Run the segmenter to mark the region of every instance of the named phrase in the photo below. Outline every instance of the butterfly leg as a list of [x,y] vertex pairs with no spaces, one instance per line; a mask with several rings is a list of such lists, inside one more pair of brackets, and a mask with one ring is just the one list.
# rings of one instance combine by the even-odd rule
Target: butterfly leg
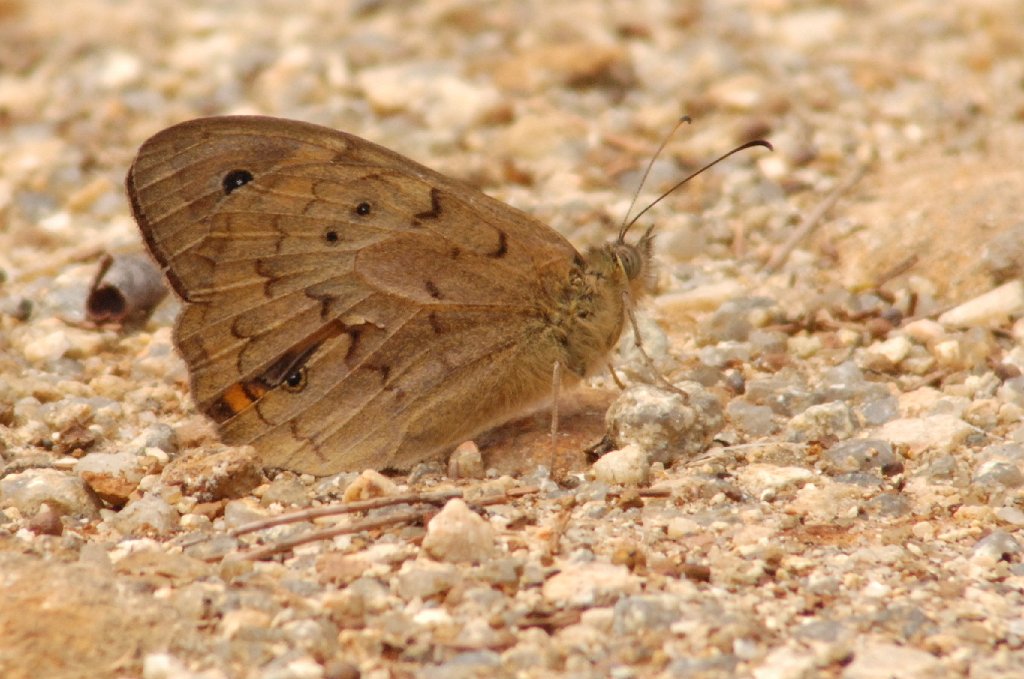
[[561,380],[562,365],[560,361],[555,361],[553,366],[552,377],[552,394],[550,444],[551,442],[551,456],[549,466],[550,478],[556,479],[556,465],[558,461],[557,448],[557,438],[559,422],[558,412]]
[[607,368],[612,379],[620,390],[625,390],[626,386],[619,377],[612,363],[609,361],[607,365]]
[[655,377],[657,382],[666,389],[683,397],[688,403],[689,395],[671,383],[656,367],[653,361],[643,347],[641,336],[635,314],[633,301],[628,290],[622,292],[623,298],[623,305],[631,325],[634,338],[634,344],[641,356],[645,364]]

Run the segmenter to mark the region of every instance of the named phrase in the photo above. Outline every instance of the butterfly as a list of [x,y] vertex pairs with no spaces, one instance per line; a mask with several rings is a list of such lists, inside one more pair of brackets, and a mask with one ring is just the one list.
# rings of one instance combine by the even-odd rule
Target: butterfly
[[366,468],[405,469],[543,403],[551,395],[553,374],[569,386],[600,369],[622,332],[628,301],[640,296],[651,261],[651,232],[627,244],[624,228],[616,240],[581,253],[551,227],[461,181],[444,176],[394,152],[353,135],[304,122],[259,116],[196,118],[161,131],[142,145],[125,179],[131,207],[145,243],[183,304],[172,337],[187,365],[196,407],[214,421],[224,443],[253,445],[264,465],[319,475]]

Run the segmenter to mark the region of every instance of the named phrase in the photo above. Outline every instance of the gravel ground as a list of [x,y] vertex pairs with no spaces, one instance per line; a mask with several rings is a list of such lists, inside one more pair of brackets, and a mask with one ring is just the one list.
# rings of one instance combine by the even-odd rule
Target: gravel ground
[[[1024,319],[1024,190],[1024,6],[1017,0],[684,2],[669,0],[535,2],[278,0],[237,3],[0,0],[0,546],[0,675],[7,677],[285,678],[486,677],[1024,677]],[[689,403],[656,387],[627,342],[614,362],[630,387],[621,393],[606,376],[564,399],[559,461],[571,474],[560,487],[545,474],[547,413],[516,421],[461,449],[450,467],[424,465],[406,477],[264,475],[248,451],[222,447],[188,398],[186,372],[169,339],[176,304],[169,300],[145,324],[122,328],[85,323],[83,302],[102,255],[137,252],[140,244],[121,181],[140,142],[169,123],[213,113],[265,113],[327,124],[384,144],[537,215],[582,247],[611,239],[658,143],[682,112],[694,117],[653,165],[645,197],[739,142],[763,135],[777,150],[737,156],[675,193],[641,221],[657,225],[658,280],[641,313],[646,345],[660,371],[690,395]],[[247,522],[341,502],[362,510],[235,534]],[[582,451],[605,434],[605,410],[617,449],[592,465]],[[329,527],[338,535],[290,547],[284,541]]]

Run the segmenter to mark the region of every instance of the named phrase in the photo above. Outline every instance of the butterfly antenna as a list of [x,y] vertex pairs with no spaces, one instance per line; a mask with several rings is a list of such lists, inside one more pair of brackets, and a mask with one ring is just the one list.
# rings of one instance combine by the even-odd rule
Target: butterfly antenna
[[670,140],[684,123],[688,124],[692,122],[691,118],[687,115],[683,115],[676,123],[672,129],[664,138],[650,160],[643,173],[639,183],[633,195],[628,208],[624,215],[622,225],[620,226],[619,239],[621,241],[629,227],[635,220],[631,221],[627,221],[630,214],[635,206],[639,195],[653,167],[653,165],[664,149]]
[[675,184],[649,204],[634,217],[622,226],[620,230],[619,240],[621,243],[627,232],[643,215],[660,202],[693,178],[708,170],[729,157],[739,152],[755,146],[761,146],[770,150],[774,150],[772,145],[767,140],[751,140],[738,146],[695,171]]

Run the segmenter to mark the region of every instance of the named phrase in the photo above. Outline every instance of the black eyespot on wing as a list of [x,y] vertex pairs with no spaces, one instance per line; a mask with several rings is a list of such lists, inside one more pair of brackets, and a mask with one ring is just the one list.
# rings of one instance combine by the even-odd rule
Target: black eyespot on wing
[[338,242],[339,237],[338,232],[332,229],[325,232],[324,237],[325,241],[329,244],[334,244]]
[[239,188],[252,181],[254,178],[251,172],[243,169],[235,169],[226,174],[222,180],[222,185],[225,195],[229,195]]
[[358,215],[363,216],[370,214],[371,210],[371,206],[369,202],[363,201],[356,205],[354,212]]
[[289,373],[284,379],[282,383],[283,388],[290,392],[300,392],[305,388],[307,379],[307,373],[305,367],[302,367]]

